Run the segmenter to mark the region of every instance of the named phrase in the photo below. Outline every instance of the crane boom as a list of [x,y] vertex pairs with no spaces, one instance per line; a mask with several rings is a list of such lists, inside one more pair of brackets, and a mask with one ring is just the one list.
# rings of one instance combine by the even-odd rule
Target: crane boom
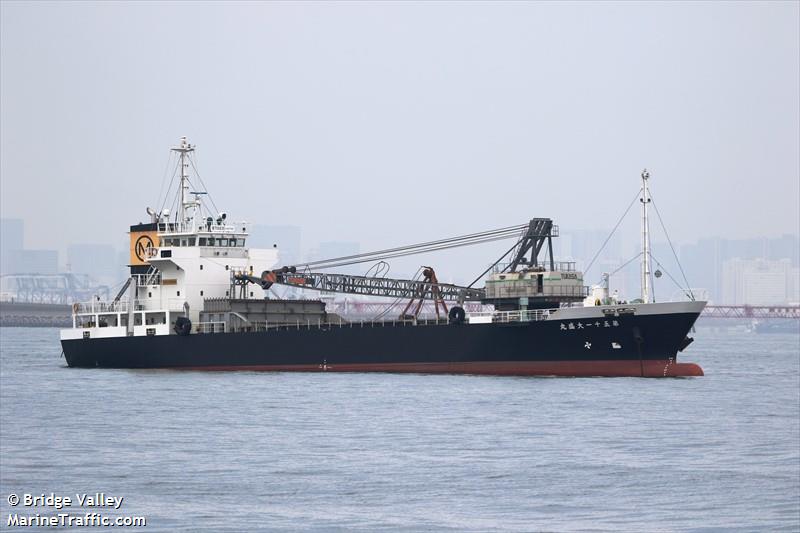
[[265,271],[260,278],[244,273],[233,273],[234,283],[255,283],[266,289],[273,284],[278,284],[312,290],[381,297],[412,298],[439,299],[462,302],[467,301],[479,301],[485,297],[484,289],[469,288],[451,284],[423,281],[328,273],[295,273],[278,271]]

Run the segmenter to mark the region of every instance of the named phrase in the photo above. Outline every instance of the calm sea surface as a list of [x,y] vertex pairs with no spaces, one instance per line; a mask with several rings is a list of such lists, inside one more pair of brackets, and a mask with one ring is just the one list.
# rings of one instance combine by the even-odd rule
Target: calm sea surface
[[55,515],[57,509],[8,505],[9,494],[54,494],[74,498],[70,513],[81,515],[96,508],[76,507],[75,494],[100,492],[125,498],[120,508],[100,511],[107,516],[145,516],[148,526],[121,530],[162,531],[362,530],[529,531],[621,530],[638,531],[800,530],[800,336],[791,334],[756,335],[699,330],[682,360],[698,362],[708,375],[693,379],[580,379],[358,374],[225,373],[67,369],[55,329],[4,328],[0,330],[0,529],[6,530],[9,513]]

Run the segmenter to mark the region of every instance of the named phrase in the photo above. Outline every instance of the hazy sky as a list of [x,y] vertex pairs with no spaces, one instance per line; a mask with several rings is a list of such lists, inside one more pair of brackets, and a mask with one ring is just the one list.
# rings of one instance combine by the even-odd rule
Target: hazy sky
[[155,205],[171,146],[184,134],[197,145],[199,169],[217,204],[238,220],[302,226],[304,244],[327,240],[354,240],[369,249],[505,226],[537,216],[553,217],[566,230],[611,228],[637,190],[642,167],[651,169],[653,192],[676,240],[686,242],[711,235],[735,238],[798,232],[800,195],[799,2],[533,3],[210,3],[155,3],[1,2],[1,216],[25,218],[27,247],[58,248],[68,241],[124,244],[127,225],[146,219],[144,208]]

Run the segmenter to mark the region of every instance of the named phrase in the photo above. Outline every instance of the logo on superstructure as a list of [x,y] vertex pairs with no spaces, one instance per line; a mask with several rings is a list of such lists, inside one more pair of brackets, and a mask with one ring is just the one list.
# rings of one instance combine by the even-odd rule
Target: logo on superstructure
[[138,259],[143,262],[147,262],[147,248],[154,248],[154,243],[150,236],[146,235],[141,235],[136,241],[134,248],[135,254]]

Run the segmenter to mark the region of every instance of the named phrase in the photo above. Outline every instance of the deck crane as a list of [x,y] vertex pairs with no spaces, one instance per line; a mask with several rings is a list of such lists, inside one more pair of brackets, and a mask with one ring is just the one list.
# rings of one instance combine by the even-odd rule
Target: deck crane
[[[248,283],[259,285],[265,290],[275,284],[311,290],[380,297],[406,298],[410,300],[400,316],[404,319],[415,319],[419,314],[424,300],[435,300],[438,319],[440,305],[445,314],[449,313],[444,300],[454,301],[460,306],[466,301],[480,301],[486,296],[483,289],[471,288],[438,282],[434,269],[428,266],[423,268],[423,280],[413,280],[327,273],[298,273],[295,267],[283,267],[279,269],[263,271],[260,277],[247,272],[232,272],[233,294],[237,294],[236,287],[242,292]],[[416,300],[413,314],[408,313]]]
[[[425,266],[422,271],[423,277],[423,284],[416,295],[410,299],[400,316],[401,319],[415,319],[418,317],[424,301],[429,294],[434,301],[437,321],[440,317],[439,309],[441,305],[445,316],[448,312],[448,310],[441,292],[440,286],[434,270],[431,266]],[[419,300],[414,310],[413,314],[409,315],[408,312],[414,304],[415,300]]]
[[[400,319],[417,319],[424,300],[434,300],[438,319],[440,307],[452,319],[464,316],[463,303],[468,301],[496,304],[511,303],[516,306],[520,304],[518,295],[498,296],[494,293],[487,296],[487,289],[440,283],[433,268],[429,266],[422,267],[422,280],[414,280],[332,273],[312,272],[311,268],[331,268],[385,259],[510,238],[514,238],[518,241],[476,280],[480,279],[507,256],[512,255],[511,261],[502,271],[516,273],[520,266],[526,271],[544,272],[547,268],[539,263],[538,256],[546,247],[550,270],[557,270],[553,260],[552,237],[558,236],[558,228],[550,219],[534,218],[526,224],[441,240],[304,264],[303,272],[294,266],[264,271],[259,277],[252,272],[233,272],[231,276],[231,294],[237,294],[237,290],[243,297],[248,283],[259,285],[265,290],[275,284],[318,291],[381,297],[408,299]],[[530,295],[525,294],[525,299],[541,299],[549,303],[553,296],[561,296],[549,290],[546,296],[542,294],[543,286],[540,275],[537,287],[533,287]],[[567,297],[577,300],[585,297],[584,290],[573,290],[570,286],[570,293]],[[531,285],[534,281],[530,275],[520,279],[523,285]],[[445,301],[456,302],[455,306],[448,311]]]

